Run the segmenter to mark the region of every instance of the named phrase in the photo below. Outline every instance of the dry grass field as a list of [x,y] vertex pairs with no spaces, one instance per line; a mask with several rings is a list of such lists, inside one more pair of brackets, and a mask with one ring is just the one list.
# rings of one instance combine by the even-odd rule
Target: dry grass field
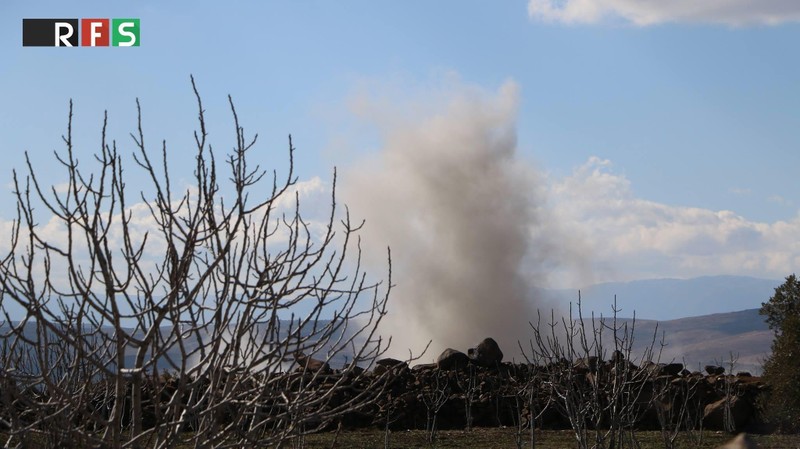
[[[517,448],[515,428],[477,428],[470,431],[440,431],[435,444],[428,444],[426,431],[400,431],[391,433],[389,447],[395,449],[418,448],[465,448],[486,449]],[[334,433],[322,433],[306,437],[304,442],[295,441],[295,447],[303,447],[316,449],[329,448],[384,448],[384,432],[377,430],[341,432],[338,436]],[[562,449],[576,447],[571,431],[536,431],[536,449]],[[734,436],[723,432],[712,432],[708,431],[703,434],[702,445],[692,441],[687,434],[679,436],[676,448],[707,448],[712,449],[730,440]],[[752,435],[752,439],[756,441],[762,449],[785,449],[800,448],[800,435]],[[637,432],[636,436],[643,449],[660,449],[666,447],[659,432]],[[531,448],[527,434],[523,438],[523,448]]]
[[[521,447],[517,445],[516,428],[476,428],[471,431],[457,430],[438,431],[436,441],[432,444],[428,442],[427,433],[422,430],[396,431],[390,433],[388,447],[392,449],[457,449],[498,449],[531,448],[527,433],[522,436]],[[385,447],[385,435],[383,431],[376,429],[318,433],[288,442],[280,447],[287,448],[328,449],[381,449]],[[536,440],[535,449],[568,449],[576,447],[574,436],[571,431],[537,430],[535,436]],[[700,445],[686,433],[680,435],[674,447],[678,449],[713,449],[733,438],[733,435],[722,432],[704,431]],[[800,449],[800,435],[750,435],[761,449]],[[641,449],[662,449],[666,447],[660,432],[650,431],[636,432],[636,437]],[[25,442],[26,447],[39,449],[52,446],[34,437]],[[190,449],[193,445],[179,445],[177,449]],[[7,441],[7,436],[0,434],[3,442]]]

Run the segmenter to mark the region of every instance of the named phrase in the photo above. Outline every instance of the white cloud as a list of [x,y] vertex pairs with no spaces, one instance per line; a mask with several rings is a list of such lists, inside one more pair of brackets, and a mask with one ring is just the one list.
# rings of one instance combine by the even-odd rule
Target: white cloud
[[752,190],[749,188],[736,187],[732,187],[728,189],[729,193],[740,196],[747,196],[751,194]]
[[780,195],[775,194],[767,198],[767,201],[778,204],[782,206],[786,206],[788,207],[793,205],[793,201]]
[[550,189],[554,212],[560,220],[588,244],[592,255],[595,280],[627,280],[654,277],[692,277],[704,275],[727,274],[748,275],[778,279],[800,268],[800,245],[795,237],[800,231],[800,216],[788,221],[769,223],[751,221],[733,212],[667,205],[634,197],[626,177],[613,173],[610,161],[592,158],[567,177],[551,181]]
[[[268,239],[268,250],[285,251],[291,234],[282,221],[282,216],[286,215],[288,221],[292,221],[297,197],[300,204],[300,212],[308,228],[312,240],[317,245],[325,234],[330,214],[331,197],[330,186],[317,176],[307,180],[299,181],[274,201],[270,219],[270,235]],[[163,233],[147,203],[140,201],[127,206],[126,215],[130,220],[127,228],[133,247],[139,247],[147,234],[147,240],[140,263],[145,272],[156,273],[156,267],[163,263],[166,243]],[[73,228],[73,245],[70,245],[70,236],[67,226],[62,219],[45,213],[46,209],[36,204],[35,208],[38,213],[35,217],[38,235],[50,245],[62,249],[72,246],[74,266],[84,270],[91,265],[86,244],[81,240],[83,235],[77,228]],[[124,273],[126,260],[120,256],[124,243],[124,234],[121,225],[121,214],[116,210],[107,234],[109,247],[114,249],[114,264],[119,273]],[[61,289],[69,289],[67,259],[53,252],[50,261],[52,265],[49,281]],[[11,250],[11,238],[14,228],[14,221],[0,218],[0,235],[8,237],[0,240],[0,257],[5,257]],[[23,228],[16,252],[19,257],[27,251],[27,231]],[[45,279],[44,263],[34,263],[35,279],[43,283]],[[188,213],[187,203],[175,200],[172,207],[178,208],[178,217]],[[250,217],[254,223],[260,223],[266,211],[262,209]],[[64,183],[53,186],[57,193],[66,194],[68,185]],[[196,200],[196,189],[190,187],[187,191],[191,202]],[[37,249],[38,258],[43,256],[43,251]],[[301,235],[301,246],[305,243]],[[237,241],[243,237],[238,234]]]
[[741,25],[764,24],[771,25],[800,20],[800,2],[793,0],[529,0],[528,11],[531,18],[548,22],[558,22],[570,24],[587,24],[600,22],[606,20],[621,20],[641,26],[672,22],[720,23],[732,25]]

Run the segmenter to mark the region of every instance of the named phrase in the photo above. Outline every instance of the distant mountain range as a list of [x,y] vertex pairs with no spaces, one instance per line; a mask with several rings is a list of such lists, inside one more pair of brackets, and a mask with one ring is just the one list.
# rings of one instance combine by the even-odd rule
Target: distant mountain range
[[[616,293],[619,312],[619,323],[628,322],[636,310],[636,324],[634,357],[641,357],[642,348],[651,343],[656,329],[659,341],[663,337],[666,344],[661,356],[661,362],[683,362],[692,372],[710,364],[727,366],[733,356],[736,362],[734,371],[747,371],[759,375],[764,358],[769,355],[774,334],[757,311],[763,301],[767,301],[781,281],[732,276],[715,276],[683,280],[672,279],[646,280],[623,283],[604,283],[581,289],[584,317],[590,316],[589,311],[602,312],[605,317],[611,316],[611,305]],[[577,290],[552,290],[546,293],[562,303],[577,300]],[[346,354],[341,354],[333,361],[332,366],[339,367],[345,363]],[[7,324],[0,323],[0,331],[7,331]],[[128,366],[133,355],[127,355]],[[169,329],[164,327],[163,332],[169,334]],[[288,328],[288,323],[284,323],[283,329]]]
[[[580,289],[581,297],[584,310],[593,310],[607,315],[611,315],[615,294],[617,299],[617,306],[620,310],[619,316],[632,317],[635,310],[637,318],[665,320],[758,308],[771,297],[775,289],[784,281],[738,276],[708,276],[689,279],[656,279],[596,284]],[[578,289],[549,290],[559,303],[571,301],[576,303],[578,296]]]
[[[636,335],[638,348],[650,343],[657,325],[658,339],[664,338],[666,344],[661,357],[662,362],[680,361],[691,371],[702,371],[705,365],[715,365],[724,366],[729,372],[731,360],[735,362],[733,371],[747,371],[753,374],[760,374],[762,370],[762,362],[771,353],[771,344],[774,334],[768,327],[756,308],[740,311],[714,314],[663,321],[647,320],[636,320]],[[657,341],[656,349],[660,346]]]
[[[766,302],[783,281],[739,276],[708,276],[689,279],[657,279],[597,284],[580,289],[582,306],[585,317],[592,311],[608,316],[612,315],[612,305],[616,294],[618,316],[628,319],[636,315],[636,336],[638,348],[650,343],[657,325],[659,340],[663,334],[666,345],[660,360],[684,362],[690,370],[701,370],[706,364],[728,365],[732,356],[736,359],[735,371],[748,371],[754,374],[760,373],[763,360],[770,352],[773,333],[758,312],[762,302]],[[559,303],[577,302],[578,290],[562,289],[547,292]]]

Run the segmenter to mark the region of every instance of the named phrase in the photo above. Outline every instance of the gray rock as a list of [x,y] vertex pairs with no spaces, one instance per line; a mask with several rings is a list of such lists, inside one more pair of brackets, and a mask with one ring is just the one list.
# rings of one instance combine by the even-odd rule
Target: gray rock
[[481,366],[492,367],[499,365],[502,361],[503,357],[503,353],[500,349],[496,341],[492,338],[488,337],[483,340],[474,348],[469,349],[468,354],[470,359]]
[[308,371],[315,372],[320,371],[325,372],[329,372],[330,370],[329,364],[325,362],[306,355],[302,351],[298,351],[293,354],[294,359],[299,366],[298,371]]
[[581,358],[577,359],[573,364],[573,368],[584,371],[589,370],[587,371],[593,372],[597,371],[598,362],[599,360],[597,356],[588,356],[590,357]]
[[418,364],[412,367],[412,371],[429,371],[437,368],[437,364],[435,363],[427,363],[423,364]]
[[679,376],[684,369],[684,365],[681,363],[669,363],[661,367],[661,373],[665,375],[672,376]]
[[437,359],[436,363],[439,369],[446,370],[457,370],[466,367],[470,360],[470,358],[464,353],[451,348],[446,348]]
[[[733,430],[739,429],[740,430],[748,424],[753,419],[755,410],[751,401],[747,401],[741,397],[734,396],[729,399],[730,415],[732,419]],[[704,427],[710,430],[726,430],[725,425],[725,417],[726,399],[724,398],[705,406],[704,411],[703,423]]]
[[387,372],[392,371],[398,373],[403,370],[408,368],[408,364],[403,361],[391,358],[385,358],[376,361],[373,371],[376,375],[381,375]]

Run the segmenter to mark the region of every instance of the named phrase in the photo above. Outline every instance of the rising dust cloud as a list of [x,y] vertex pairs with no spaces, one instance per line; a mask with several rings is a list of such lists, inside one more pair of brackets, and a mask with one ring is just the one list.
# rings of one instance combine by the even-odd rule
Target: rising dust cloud
[[388,313],[380,332],[393,337],[390,355],[405,359],[411,349],[417,353],[432,339],[431,348],[420,361],[433,361],[446,346],[464,351],[485,337],[494,337],[503,349],[506,360],[519,359],[518,340],[527,341],[530,335],[528,321],[535,321],[537,307],[549,312],[554,305],[534,292],[547,282],[547,272],[565,260],[556,224],[547,221],[544,180],[530,164],[517,156],[516,117],[519,88],[509,81],[494,94],[463,86],[436,93],[436,100],[411,101],[403,106],[388,106],[365,95],[357,104],[356,111],[379,128],[381,147],[377,153],[352,165],[343,173],[340,194],[353,216],[367,221],[362,235],[363,247],[372,251],[367,259],[373,274],[385,271],[385,246],[392,247],[394,288],[390,300]]

